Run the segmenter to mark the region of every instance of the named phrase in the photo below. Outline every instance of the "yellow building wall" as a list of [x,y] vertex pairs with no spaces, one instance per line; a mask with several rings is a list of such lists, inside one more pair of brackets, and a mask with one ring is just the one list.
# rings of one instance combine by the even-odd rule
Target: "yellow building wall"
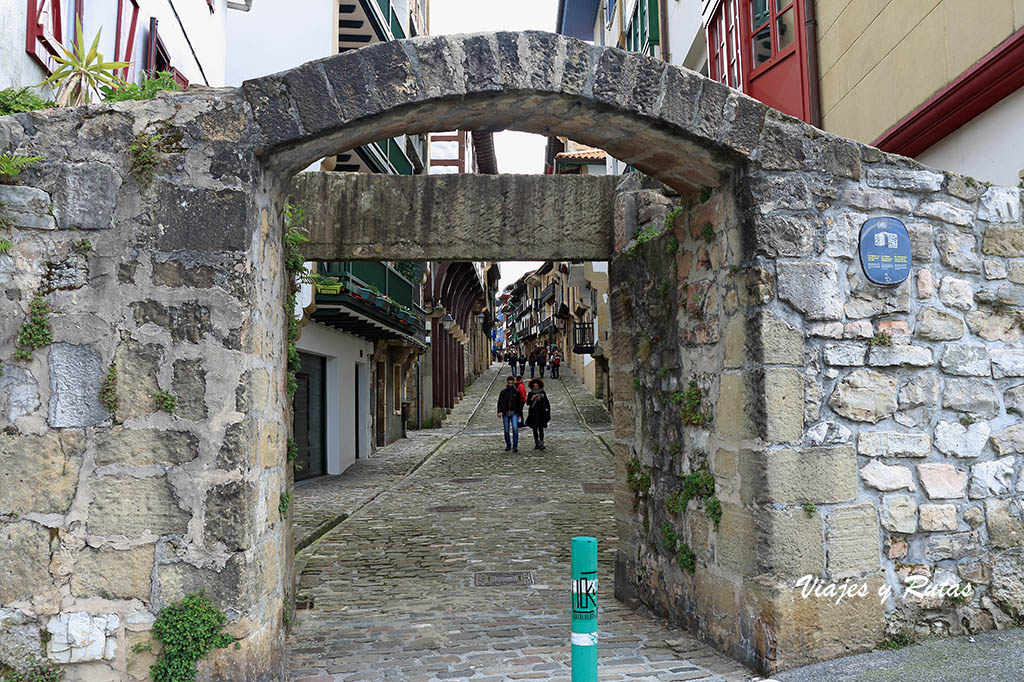
[[1024,0],[818,0],[819,66],[823,127],[829,132],[867,142],[873,141],[934,94],[960,75],[1009,36],[1024,26]]

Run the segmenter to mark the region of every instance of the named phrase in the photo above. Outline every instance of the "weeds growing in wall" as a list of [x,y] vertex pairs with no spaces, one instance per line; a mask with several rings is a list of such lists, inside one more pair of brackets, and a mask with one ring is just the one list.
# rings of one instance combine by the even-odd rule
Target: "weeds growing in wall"
[[56,103],[40,96],[26,88],[7,88],[0,91],[0,116],[27,112],[54,107]]
[[119,406],[119,398],[117,394],[117,390],[118,372],[115,364],[112,363],[109,368],[100,388],[99,395],[100,402],[108,412],[113,416],[116,412]]
[[43,296],[37,294],[32,300],[29,307],[29,314],[19,333],[14,358],[22,360],[30,360],[33,350],[52,344],[52,336],[48,317],[51,310],[49,303]]
[[[0,680],[4,682],[61,682],[64,678],[64,669],[51,661],[34,657],[27,660],[24,669],[20,671],[0,672]],[[0,664],[0,671],[6,667]]]
[[173,415],[178,403],[178,397],[168,391],[160,390],[154,396],[157,409]]
[[160,611],[153,626],[154,636],[162,642],[162,650],[159,657],[150,670],[154,682],[193,682],[197,674],[196,663],[216,648],[225,648],[235,641],[229,634],[221,632],[227,621],[225,614],[214,606],[201,590],[200,592],[186,595],[180,602],[169,606]]

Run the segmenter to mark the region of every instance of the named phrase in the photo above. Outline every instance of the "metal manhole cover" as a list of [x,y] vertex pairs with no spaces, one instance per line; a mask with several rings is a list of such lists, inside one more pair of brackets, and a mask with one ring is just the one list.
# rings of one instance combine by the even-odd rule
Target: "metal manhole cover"
[[483,479],[479,477],[463,477],[461,478],[452,478],[448,480],[453,483],[460,483],[460,484],[481,482]]
[[432,507],[425,509],[429,512],[448,513],[469,511],[473,508],[469,506],[451,505],[441,505]]
[[585,482],[581,484],[584,493],[596,494],[609,493],[614,493],[614,483],[610,482]]
[[512,571],[510,572],[478,572],[474,574],[474,586],[479,587],[522,586],[534,584],[532,571]]

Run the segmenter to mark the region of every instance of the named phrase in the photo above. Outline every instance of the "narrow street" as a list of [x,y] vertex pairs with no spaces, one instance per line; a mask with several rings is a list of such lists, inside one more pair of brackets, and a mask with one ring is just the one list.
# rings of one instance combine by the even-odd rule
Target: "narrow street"
[[[335,522],[338,508],[350,515],[297,556],[298,601],[312,607],[299,610],[289,638],[289,679],[306,682],[345,680],[569,680],[569,539],[574,535],[596,535],[600,550],[600,680],[704,680],[737,681],[755,679],[749,671],[647,613],[636,613],[613,599],[613,564],[616,544],[611,485],[613,474],[612,456],[597,435],[612,428],[607,413],[574,376],[564,371],[563,381],[546,379],[553,417],[544,452],[534,450],[531,434],[521,433],[520,453],[506,453],[494,407],[508,369],[494,365],[472,385],[444,429],[420,432],[356,464],[343,475],[296,488],[297,542],[313,528]],[[491,578],[516,584],[485,586]]]

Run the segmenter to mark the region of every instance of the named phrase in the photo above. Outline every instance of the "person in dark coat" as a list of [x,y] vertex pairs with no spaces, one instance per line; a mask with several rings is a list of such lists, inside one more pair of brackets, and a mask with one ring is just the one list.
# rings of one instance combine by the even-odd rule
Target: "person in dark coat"
[[537,363],[539,367],[540,373],[540,377],[544,377],[547,364],[548,360],[548,355],[547,350],[543,347],[537,348]]
[[525,351],[519,353],[518,357],[519,365],[519,369],[518,374],[521,375],[525,374],[525,370],[527,361],[527,357]]
[[537,350],[535,349],[530,352],[529,356],[530,378],[534,378],[537,360]]
[[510,367],[512,372],[515,373],[517,360],[516,354],[514,348],[508,348],[506,355],[506,359]]
[[514,376],[508,376],[506,388],[498,395],[497,414],[503,421],[506,451],[518,452],[519,421],[521,417],[523,405],[522,397]]
[[544,431],[550,420],[550,403],[544,390],[544,382],[537,377],[529,383],[530,391],[527,397],[527,404],[529,408],[526,424],[532,428],[535,444],[535,449],[544,450]]

